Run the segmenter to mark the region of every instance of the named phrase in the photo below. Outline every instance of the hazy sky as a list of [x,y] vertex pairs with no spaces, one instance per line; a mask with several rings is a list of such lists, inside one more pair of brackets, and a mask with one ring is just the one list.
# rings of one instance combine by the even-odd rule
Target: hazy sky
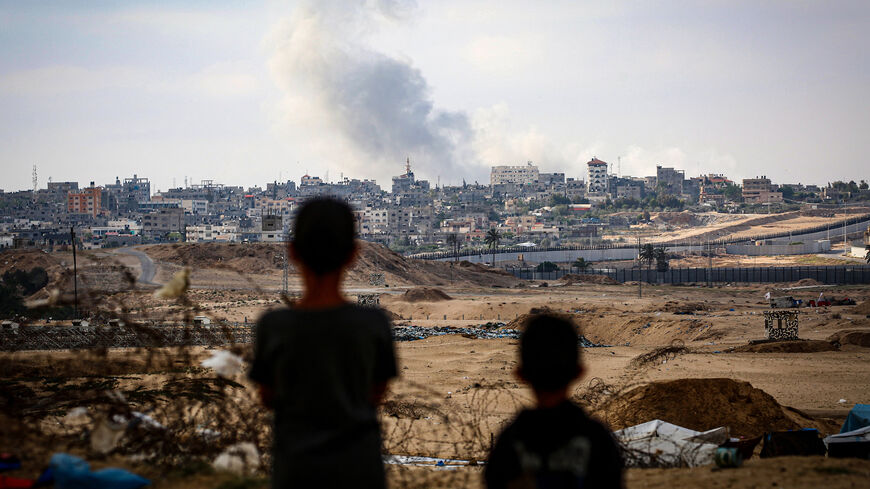
[[409,155],[418,176],[447,184],[488,180],[489,165],[534,162],[544,171],[564,171],[567,176],[584,177],[586,163],[593,155],[613,164],[613,171],[640,176],[654,174],[656,164],[686,169],[687,175],[720,171],[735,179],[765,174],[777,182],[823,183],[837,179],[870,180],[870,3],[866,1],[715,1],[559,2],[370,0],[366,2],[115,2],[87,1],[25,2],[0,0],[0,188],[9,191],[31,187],[32,165],[37,164],[41,189],[49,178],[103,184],[135,174],[151,178],[153,191],[204,179],[247,186],[311,175],[375,179],[386,189]]

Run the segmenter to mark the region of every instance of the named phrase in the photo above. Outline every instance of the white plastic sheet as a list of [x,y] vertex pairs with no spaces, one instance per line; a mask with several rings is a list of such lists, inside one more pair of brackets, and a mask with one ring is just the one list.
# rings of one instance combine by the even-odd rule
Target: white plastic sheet
[[721,427],[702,432],[692,430],[659,420],[654,420],[614,432],[614,436],[624,449],[627,467],[692,467],[710,464],[719,445],[728,440],[728,427]]

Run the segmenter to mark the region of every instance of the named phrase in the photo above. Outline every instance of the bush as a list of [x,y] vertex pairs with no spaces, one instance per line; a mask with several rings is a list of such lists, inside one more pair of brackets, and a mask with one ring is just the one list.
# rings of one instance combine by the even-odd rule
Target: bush
[[545,261],[536,267],[536,271],[541,272],[550,272],[558,270],[560,268],[554,263],[549,261]]

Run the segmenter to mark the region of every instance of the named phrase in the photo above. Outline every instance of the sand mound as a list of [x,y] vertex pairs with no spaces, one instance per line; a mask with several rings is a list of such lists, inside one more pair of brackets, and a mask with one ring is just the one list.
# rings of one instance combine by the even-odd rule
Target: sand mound
[[814,286],[823,285],[822,283],[814,279],[809,278],[805,278],[795,282],[790,285],[798,287],[805,286]]
[[[354,266],[347,272],[348,281],[369,285],[373,274],[383,274],[385,283],[389,285],[428,285],[432,286],[455,285],[472,285],[492,287],[513,287],[521,281],[505,271],[467,262],[443,262],[409,259],[381,245],[359,240],[360,252]],[[197,269],[230,269],[246,274],[280,273],[283,266],[284,245],[278,243],[185,243],[147,246],[142,249],[156,261],[191,267],[195,274]],[[296,274],[295,270],[291,265],[291,273]]]
[[441,290],[436,288],[418,287],[419,288],[408,289],[402,296],[402,300],[408,302],[433,302],[451,300],[452,298]]
[[607,276],[590,274],[567,274],[559,279],[558,281],[567,285],[585,283],[605,285],[618,285],[619,282]]
[[788,341],[761,342],[737,347],[729,351],[736,352],[767,353],[809,353],[829,351],[837,351],[838,347],[829,341],[815,340],[792,340]]
[[542,307],[534,307],[530,309],[528,313],[522,314],[507,324],[504,328],[511,329],[517,329],[522,330],[531,318],[539,314],[549,314],[574,322],[573,315],[557,311],[545,306]]
[[856,306],[852,309],[852,313],[859,314],[870,315],[870,300],[867,300]]
[[666,303],[659,305],[653,305],[645,309],[644,312],[667,312],[681,314],[689,314],[698,311],[705,311],[711,309],[706,304],[699,302],[689,302],[667,301]]
[[723,426],[729,426],[732,436],[757,436],[771,430],[795,429],[799,426],[787,416],[782,407],[772,396],[746,382],[723,378],[685,379],[652,383],[635,388],[605,403],[594,413],[614,430],[653,420],[659,419],[688,428],[701,431]]
[[828,337],[827,341],[838,344],[843,345],[849,344],[864,347],[870,347],[870,331],[864,330],[842,330],[835,333]]

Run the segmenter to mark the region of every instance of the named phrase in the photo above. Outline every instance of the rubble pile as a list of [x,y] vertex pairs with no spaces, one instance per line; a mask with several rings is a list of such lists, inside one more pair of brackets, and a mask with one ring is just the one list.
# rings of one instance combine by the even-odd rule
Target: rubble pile
[[[521,331],[514,329],[502,329],[482,327],[427,327],[408,325],[410,326],[401,326],[393,328],[394,341],[412,341],[424,339],[432,336],[455,335],[460,335],[468,338],[479,339],[489,339],[504,338],[517,339],[521,336]],[[608,345],[597,344],[590,341],[581,335],[577,345],[583,347],[603,347]],[[504,326],[504,323],[496,323],[497,326]]]

